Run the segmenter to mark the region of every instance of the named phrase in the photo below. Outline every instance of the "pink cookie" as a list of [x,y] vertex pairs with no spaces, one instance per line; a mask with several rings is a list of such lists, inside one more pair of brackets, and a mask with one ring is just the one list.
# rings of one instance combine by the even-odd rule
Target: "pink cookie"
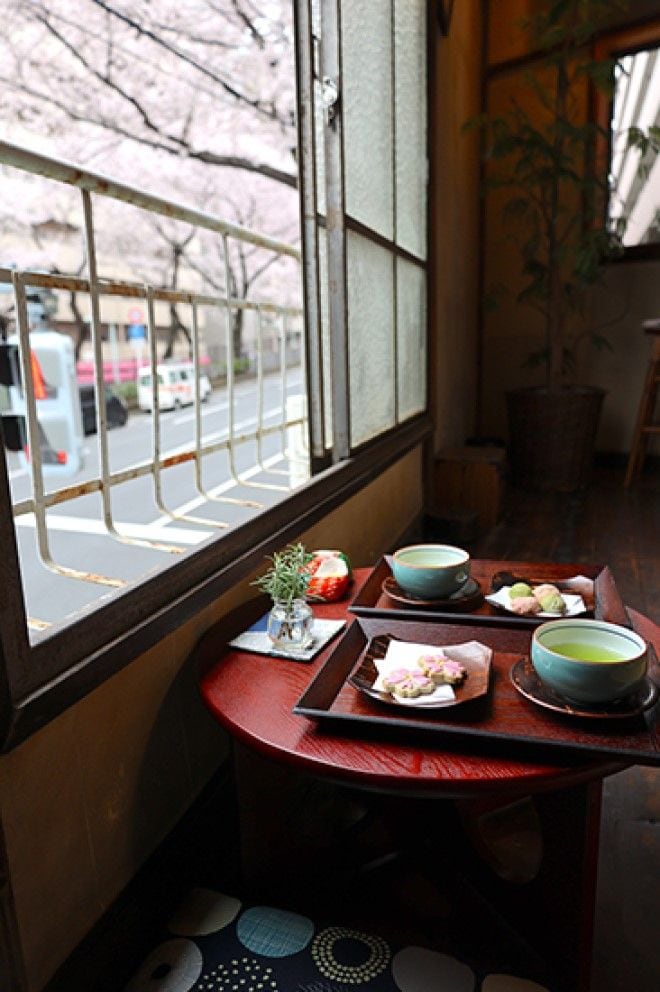
[[387,675],[383,677],[382,683],[384,688],[389,692],[395,691],[396,686],[409,679],[412,673],[409,669],[404,668],[400,668],[392,671]]
[[451,660],[448,660],[443,663],[443,674],[444,682],[448,684],[456,684],[461,681],[466,677],[467,673],[466,667],[459,662]]
[[448,659],[441,653],[436,654],[426,654],[419,657],[417,663],[425,675],[429,677],[437,685],[442,684],[444,680],[443,672],[444,666]]
[[395,695],[407,698],[415,698],[422,694],[429,694],[434,691],[435,685],[431,679],[421,673],[410,672],[406,679],[396,683],[392,690]]

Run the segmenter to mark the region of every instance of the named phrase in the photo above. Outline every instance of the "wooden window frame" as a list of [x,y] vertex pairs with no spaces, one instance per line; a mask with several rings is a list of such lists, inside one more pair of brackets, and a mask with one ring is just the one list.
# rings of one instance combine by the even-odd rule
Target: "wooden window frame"
[[[603,35],[595,43],[593,47],[594,58],[603,60],[616,58],[642,51],[648,48],[660,47],[660,17],[632,27],[620,29]],[[592,109],[592,119],[607,136],[601,134],[596,150],[595,167],[601,175],[608,175],[611,157],[611,124],[613,113],[613,97],[609,98],[593,86],[591,99]],[[660,258],[660,241],[656,243],[624,246],[621,255],[610,260],[608,264],[623,264],[645,260],[656,260]],[[608,221],[609,201],[604,204],[604,222]]]
[[[296,0],[299,59],[299,92],[306,92],[309,105],[314,107],[313,76],[338,83],[336,103],[326,119],[323,129],[326,188],[326,216],[319,214],[316,192],[316,175],[312,149],[315,138],[312,110],[307,117],[301,113],[306,141],[300,143],[301,185],[309,191],[300,204],[303,222],[305,309],[316,320],[311,325],[311,340],[319,340],[319,345],[308,350],[312,357],[307,381],[320,381],[320,357],[313,359],[315,350],[320,354],[320,308],[318,297],[318,229],[323,228],[326,234],[328,275],[328,312],[333,344],[331,358],[333,445],[329,457],[336,463],[361,451],[371,440],[355,443],[352,438],[350,385],[347,250],[347,235],[349,231],[389,251],[393,268],[394,423],[399,426],[406,422],[400,417],[398,389],[397,278],[396,263],[399,257],[420,268],[426,275],[426,307],[428,332],[430,234],[427,191],[427,228],[425,257],[420,257],[398,243],[396,225],[396,155],[393,156],[393,237],[385,237],[348,213],[346,202],[346,180],[342,94],[342,0],[323,0],[321,11],[323,40],[316,67],[309,0]],[[426,79],[427,107],[431,104],[432,47],[435,19],[433,4],[426,4],[427,51],[426,56]],[[394,0],[390,0],[392,19],[392,97],[390,109],[393,121],[392,146],[395,153],[397,137],[395,114]],[[310,410],[311,451],[318,452],[323,429],[312,406]],[[427,332],[427,384],[425,409],[428,410],[430,392],[428,368],[429,342]],[[430,139],[427,116],[426,157],[430,158]]]

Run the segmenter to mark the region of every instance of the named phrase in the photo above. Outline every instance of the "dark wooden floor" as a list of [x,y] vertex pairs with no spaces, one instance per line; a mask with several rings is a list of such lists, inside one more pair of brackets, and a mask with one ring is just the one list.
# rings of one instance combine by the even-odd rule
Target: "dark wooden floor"
[[[578,495],[533,494],[510,490],[507,495],[504,515],[497,527],[470,549],[476,557],[609,563],[626,603],[660,622],[660,469],[652,465],[629,491],[622,488],[623,468],[597,468],[590,489]],[[660,987],[660,941],[657,934],[660,915],[660,770],[635,767],[606,780],[601,831],[593,988],[599,992],[656,992]]]
[[655,466],[644,474],[636,484],[626,491],[622,486],[623,468],[595,468],[591,486],[581,494],[538,494],[511,489],[507,492],[504,514],[500,522],[487,536],[473,544],[471,551],[475,557],[607,563],[613,571],[618,586],[626,603],[660,622],[660,470]]

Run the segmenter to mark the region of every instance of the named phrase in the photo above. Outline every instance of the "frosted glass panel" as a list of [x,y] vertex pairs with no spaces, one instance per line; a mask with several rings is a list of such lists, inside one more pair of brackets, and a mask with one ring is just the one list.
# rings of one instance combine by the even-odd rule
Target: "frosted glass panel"
[[393,237],[393,140],[391,103],[392,99],[391,4],[369,0],[345,0],[341,6],[342,11],[343,107],[346,207],[348,214],[389,239]]
[[324,425],[326,448],[332,448],[332,397],[331,352],[328,307],[327,239],[325,229],[318,227],[320,303],[321,315],[321,344],[324,399]]
[[355,446],[375,436],[395,424],[394,385],[393,258],[389,251],[350,231],[347,238],[348,312],[350,378],[351,445]]
[[426,147],[427,101],[426,38],[426,0],[395,0],[395,104],[396,126],[396,207],[397,243],[421,259],[426,257],[427,154]]
[[426,274],[424,269],[399,257],[397,261],[397,356],[398,420],[402,421],[426,408],[426,372],[427,366],[426,343]]

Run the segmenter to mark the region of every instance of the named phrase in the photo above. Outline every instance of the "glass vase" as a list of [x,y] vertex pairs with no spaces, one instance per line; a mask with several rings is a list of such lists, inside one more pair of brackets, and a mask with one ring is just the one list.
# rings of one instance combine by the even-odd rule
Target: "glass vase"
[[268,618],[267,633],[272,642],[274,647],[280,650],[291,652],[302,650],[310,644],[313,619],[312,608],[302,599],[296,599],[289,603],[281,601],[274,601]]

